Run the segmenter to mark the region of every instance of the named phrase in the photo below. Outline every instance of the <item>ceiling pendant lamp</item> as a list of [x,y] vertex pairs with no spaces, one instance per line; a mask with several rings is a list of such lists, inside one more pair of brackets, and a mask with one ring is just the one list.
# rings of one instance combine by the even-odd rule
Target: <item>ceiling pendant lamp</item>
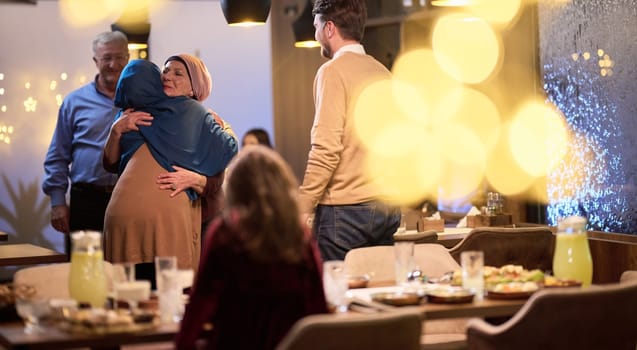
[[268,16],[271,4],[271,0],[220,0],[222,10],[227,22],[231,26],[252,26],[265,24]]
[[320,45],[315,39],[315,29],[313,23],[314,19],[312,13],[313,6],[311,0],[307,0],[306,6],[303,11],[297,19],[292,23],[295,40],[294,46],[300,48],[310,48],[319,47]]

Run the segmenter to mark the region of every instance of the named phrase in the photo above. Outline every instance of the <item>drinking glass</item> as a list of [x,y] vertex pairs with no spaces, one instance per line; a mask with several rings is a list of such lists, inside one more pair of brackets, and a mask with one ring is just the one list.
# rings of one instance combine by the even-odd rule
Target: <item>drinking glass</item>
[[481,300],[484,295],[484,277],[483,273],[484,261],[484,256],[482,251],[466,251],[461,253],[461,260],[462,274],[463,288],[469,289],[475,293],[475,299]]
[[179,274],[177,268],[177,258],[174,256],[166,257],[155,257],[157,292],[159,300],[160,318],[163,323],[171,323],[180,321],[180,313],[182,297],[182,292],[180,285]]
[[157,291],[159,292],[163,290],[163,282],[166,277],[173,277],[172,274],[177,274],[177,260],[176,256],[156,256],[155,259],[155,267],[156,279]]
[[414,250],[414,242],[406,241],[400,241],[394,243],[395,267],[395,275],[396,285],[401,286],[406,283],[410,272],[413,270],[414,264],[413,258]]
[[347,312],[348,306],[346,294],[348,289],[348,279],[343,261],[333,260],[331,261],[325,261],[323,267],[323,281],[326,298],[329,305],[335,308],[337,312]]
[[126,301],[131,312],[136,312],[139,301],[148,300],[150,297],[150,281],[144,280],[136,280],[135,275],[135,265],[132,263],[120,263],[113,266],[113,277],[116,306],[118,300]]
[[41,319],[50,313],[49,299],[38,295],[31,295],[29,296],[17,296],[15,302],[16,311],[25,323],[24,332],[30,334],[40,333],[44,331],[39,323]]

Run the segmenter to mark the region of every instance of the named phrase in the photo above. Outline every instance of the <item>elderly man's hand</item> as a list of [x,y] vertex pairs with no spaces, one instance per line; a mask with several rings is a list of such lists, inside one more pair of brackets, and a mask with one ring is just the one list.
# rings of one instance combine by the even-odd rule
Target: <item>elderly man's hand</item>
[[51,210],[51,224],[53,228],[60,232],[67,234],[70,232],[70,210],[68,206],[64,204],[65,205],[61,205],[53,206]]

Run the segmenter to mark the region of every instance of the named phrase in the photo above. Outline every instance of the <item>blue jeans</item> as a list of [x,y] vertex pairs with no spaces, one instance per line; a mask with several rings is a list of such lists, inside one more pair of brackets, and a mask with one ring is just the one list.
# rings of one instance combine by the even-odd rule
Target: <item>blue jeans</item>
[[321,255],[324,261],[333,260],[344,260],[346,253],[350,250],[355,248],[378,245],[393,245],[393,235],[396,231],[400,222],[400,209],[377,202],[368,202],[360,204],[336,206],[317,205],[313,225],[313,231],[318,243]]

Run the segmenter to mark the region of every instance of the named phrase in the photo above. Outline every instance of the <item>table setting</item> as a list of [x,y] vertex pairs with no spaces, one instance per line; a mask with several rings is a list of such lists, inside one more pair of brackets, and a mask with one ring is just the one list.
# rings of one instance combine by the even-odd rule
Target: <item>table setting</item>
[[[339,273],[344,277],[339,289],[333,288],[334,280],[329,278],[324,280],[328,302],[332,300],[340,312],[346,310],[365,313],[384,312],[391,311],[404,306],[412,306],[421,307],[428,318],[512,316],[526,301],[530,296],[543,288],[570,287],[579,287],[581,283],[572,279],[555,277],[538,269],[527,270],[523,266],[510,264],[498,267],[484,265],[484,254],[480,251],[467,251],[462,253],[460,267],[439,276],[426,276],[414,262],[414,244],[410,242],[395,242],[394,249],[395,281],[378,281],[356,288],[350,275],[348,287],[346,267],[340,262],[330,262],[329,266],[338,266]],[[375,272],[369,271],[368,276]]]

